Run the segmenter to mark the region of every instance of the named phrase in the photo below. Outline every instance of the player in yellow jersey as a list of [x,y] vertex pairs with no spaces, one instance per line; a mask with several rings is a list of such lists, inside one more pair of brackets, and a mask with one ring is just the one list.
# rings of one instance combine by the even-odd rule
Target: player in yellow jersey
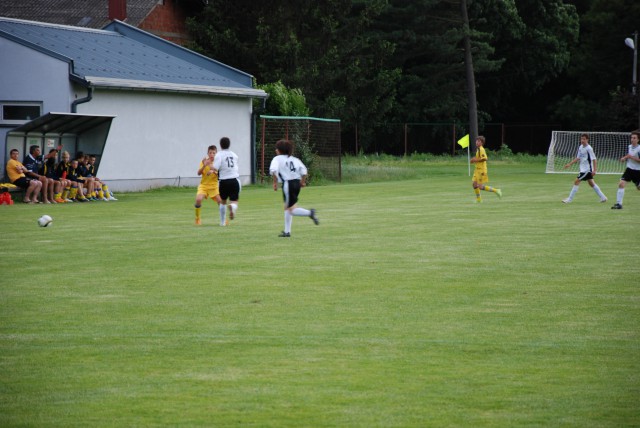
[[496,194],[500,199],[502,195],[501,190],[487,185],[489,181],[487,170],[487,156],[484,148],[485,140],[485,136],[478,136],[475,141],[476,146],[477,148],[475,156],[470,161],[475,164],[475,168],[472,183],[476,197],[476,202],[481,204],[482,200],[480,194],[480,190],[496,193]]
[[201,161],[197,172],[198,176],[201,176],[201,181],[198,187],[195,203],[195,214],[196,218],[195,223],[197,225],[201,225],[201,207],[203,199],[210,199],[220,205],[221,201],[219,194],[218,181],[218,174],[213,168],[213,161],[218,149],[214,144],[208,147],[207,156]]

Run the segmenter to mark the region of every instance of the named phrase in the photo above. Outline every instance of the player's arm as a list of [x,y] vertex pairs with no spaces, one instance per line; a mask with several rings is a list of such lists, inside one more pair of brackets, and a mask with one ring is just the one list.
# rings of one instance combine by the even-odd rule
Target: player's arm
[[306,167],[302,161],[298,160],[299,161],[298,170],[301,176],[300,181],[301,187],[305,187],[306,185],[306,180],[308,173],[308,171]]
[[565,169],[570,167],[572,165],[579,161],[579,158],[574,158],[571,162],[567,163],[563,168]]
[[269,169],[269,172],[273,178],[273,187],[274,191],[277,191],[278,179],[279,158],[277,156],[272,159]]
[[197,175],[200,176],[202,175],[205,167],[206,167],[205,162],[205,161],[206,158],[201,161],[200,166],[197,172]]
[[597,167],[597,160],[595,159],[593,159],[592,176],[595,176],[596,175]]

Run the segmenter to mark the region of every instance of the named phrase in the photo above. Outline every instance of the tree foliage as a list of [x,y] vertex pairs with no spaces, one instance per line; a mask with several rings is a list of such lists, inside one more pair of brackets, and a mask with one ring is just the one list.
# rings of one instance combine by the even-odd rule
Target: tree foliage
[[[640,16],[640,2],[623,0],[468,0],[470,30],[466,33],[460,16],[460,0],[288,0],[257,2],[245,0],[209,0],[203,10],[188,22],[194,38],[193,48],[204,54],[254,75],[258,83],[275,94],[286,92],[286,88],[297,88],[295,94],[305,99],[308,114],[341,119],[343,133],[358,134],[363,149],[379,144],[393,123],[447,121],[466,122],[468,102],[465,87],[463,37],[470,35],[476,81],[480,121],[537,120],[562,120],[565,124],[589,122],[598,112],[610,107],[621,113],[613,119],[608,115],[600,115],[603,122],[620,124],[620,117],[628,117],[633,104],[624,93],[625,83],[630,81],[631,54],[622,42],[635,28],[633,18]],[[301,111],[291,106],[281,103],[282,111]]]
[[269,95],[265,105],[265,111],[261,113],[266,115],[283,116],[301,116],[305,117],[310,115],[310,111],[307,105],[305,96],[299,88],[288,88],[280,81],[257,86],[262,89]]
[[[584,0],[581,4],[584,13],[580,16],[580,39],[572,48],[570,66],[562,82],[564,93],[560,103],[555,104],[553,112],[566,125],[577,129],[626,130],[638,127],[638,99],[633,100],[630,94],[632,75],[632,59],[633,51],[624,44],[624,39],[631,36],[634,31],[640,30],[640,2],[629,0]],[[586,101],[593,107],[584,112],[578,112]],[[575,114],[579,120],[572,119]]]

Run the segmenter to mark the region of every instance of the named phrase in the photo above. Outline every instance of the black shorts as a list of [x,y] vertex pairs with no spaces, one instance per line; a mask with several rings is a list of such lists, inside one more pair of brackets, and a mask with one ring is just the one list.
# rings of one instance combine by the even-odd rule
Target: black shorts
[[626,168],[621,178],[621,180],[628,182],[633,182],[636,186],[640,186],[640,170],[635,170],[630,168]]
[[286,208],[289,208],[295,205],[298,201],[299,194],[301,189],[300,180],[289,180],[284,182],[282,187],[283,197],[285,204]]
[[21,177],[19,178],[13,182],[13,184],[21,188],[26,189],[28,188],[31,181],[31,179],[26,177]]
[[591,172],[580,172],[578,176],[576,177],[582,181],[587,181],[593,179]]
[[234,178],[232,179],[219,180],[219,191],[220,197],[222,201],[226,201],[228,199],[231,201],[239,201],[240,185],[239,178]]

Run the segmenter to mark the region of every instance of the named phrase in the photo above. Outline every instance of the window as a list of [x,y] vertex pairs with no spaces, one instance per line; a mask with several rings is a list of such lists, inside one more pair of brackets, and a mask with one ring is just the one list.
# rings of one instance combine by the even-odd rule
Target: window
[[5,124],[22,124],[41,116],[41,104],[31,103],[0,103],[1,108],[0,113],[0,123]]

